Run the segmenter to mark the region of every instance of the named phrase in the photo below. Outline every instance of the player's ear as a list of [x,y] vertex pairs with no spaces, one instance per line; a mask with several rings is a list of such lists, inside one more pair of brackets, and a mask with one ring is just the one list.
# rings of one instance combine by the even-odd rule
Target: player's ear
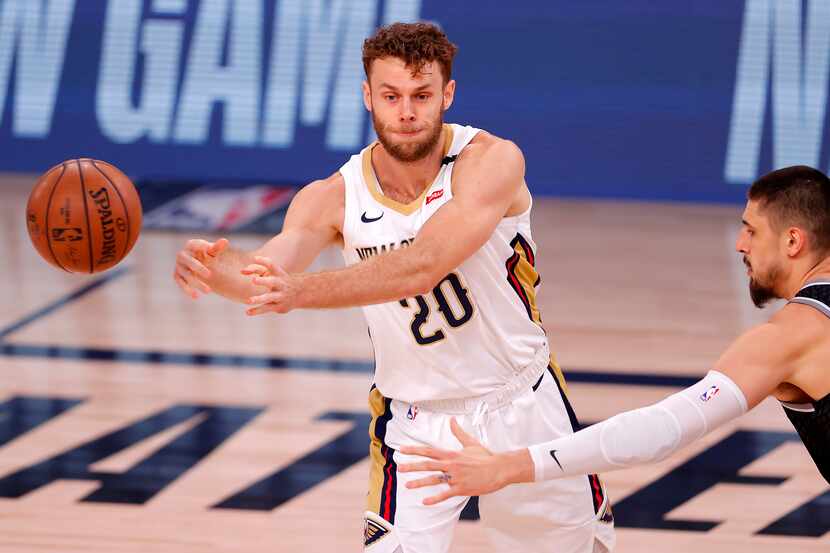
[[372,112],[371,91],[370,86],[367,80],[364,80],[362,84],[363,99],[364,105],[367,111]]
[[456,80],[451,80],[444,86],[443,95],[443,110],[445,111],[449,109],[453,102],[456,86]]
[[792,227],[787,230],[784,238],[785,242],[785,250],[790,257],[793,257],[803,250],[807,247],[807,236],[805,231],[797,227]]

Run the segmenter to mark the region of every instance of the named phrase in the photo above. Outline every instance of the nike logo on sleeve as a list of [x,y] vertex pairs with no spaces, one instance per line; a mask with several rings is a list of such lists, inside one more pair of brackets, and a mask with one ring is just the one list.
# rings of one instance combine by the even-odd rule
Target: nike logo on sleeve
[[552,450],[549,452],[551,456],[556,462],[560,469],[564,471],[564,470],[561,464],[558,460],[556,456],[556,451],[558,450]]

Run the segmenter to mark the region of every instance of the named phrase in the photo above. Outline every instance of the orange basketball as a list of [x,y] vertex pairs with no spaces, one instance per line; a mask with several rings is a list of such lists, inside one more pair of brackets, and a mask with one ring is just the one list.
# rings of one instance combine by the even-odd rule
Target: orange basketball
[[40,177],[29,197],[26,213],[27,228],[33,244],[40,255],[51,264],[68,272],[93,273],[104,271],[116,265],[127,255],[137,240],[142,222],[142,209],[139,197],[131,181],[117,168],[105,162],[84,158],[66,161],[52,168]]

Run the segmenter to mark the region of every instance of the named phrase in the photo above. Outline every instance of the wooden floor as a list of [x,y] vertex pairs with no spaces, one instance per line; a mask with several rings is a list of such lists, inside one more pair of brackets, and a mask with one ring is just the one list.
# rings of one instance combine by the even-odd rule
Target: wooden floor
[[[369,343],[360,311],[295,312],[286,316],[247,318],[243,308],[210,296],[195,302],[181,295],[171,280],[173,258],[186,236],[147,231],[119,270],[95,276],[66,275],[45,264],[29,244],[22,215],[30,178],[6,175],[0,179],[0,234],[5,244],[0,302],[0,552],[129,553],[360,551],[367,470],[366,397],[371,380]],[[558,357],[569,378],[571,397],[581,421],[594,421],[662,398],[703,373],[739,331],[769,314],[751,308],[742,267],[732,248],[740,207],[537,200],[533,220],[542,284],[540,298],[542,315]],[[605,475],[618,521],[618,552],[735,553],[830,551],[830,495],[778,405],[768,400],[750,414],[662,464]],[[476,521],[462,521],[452,550],[458,553],[487,551]],[[258,245],[264,237],[232,236],[239,247]],[[338,252],[326,252],[322,265],[338,264]]]

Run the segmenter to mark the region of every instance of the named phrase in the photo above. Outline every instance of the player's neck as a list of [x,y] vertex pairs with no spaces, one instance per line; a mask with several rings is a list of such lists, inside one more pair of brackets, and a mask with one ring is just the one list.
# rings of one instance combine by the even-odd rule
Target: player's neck
[[373,151],[372,162],[375,173],[384,194],[404,203],[409,203],[419,197],[427,187],[431,185],[440,171],[443,154],[443,140],[439,140],[428,155],[421,159],[413,162],[402,162],[391,156],[380,143]]
[[800,278],[795,279],[790,289],[787,298],[791,298],[805,285],[810,282],[817,281],[826,281],[830,282],[830,257],[825,257],[814,263],[804,272]]

